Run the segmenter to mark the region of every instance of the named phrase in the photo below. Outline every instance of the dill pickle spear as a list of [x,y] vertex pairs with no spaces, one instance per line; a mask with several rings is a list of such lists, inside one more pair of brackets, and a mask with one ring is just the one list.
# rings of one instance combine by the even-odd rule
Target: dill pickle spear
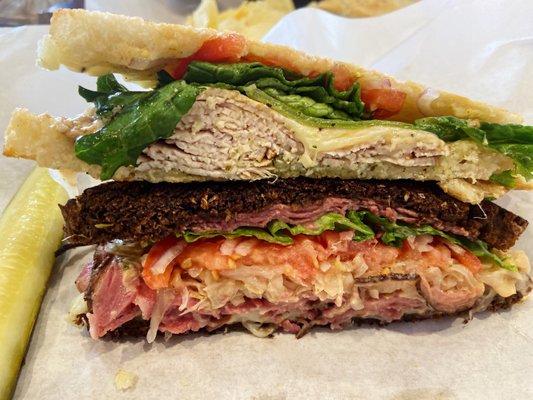
[[29,176],[0,217],[0,395],[0,399],[7,399],[12,395],[27,346],[41,303],[54,261],[54,252],[59,246],[62,235],[63,220],[58,205],[65,203],[68,197],[64,188],[52,179],[46,168],[37,168]]

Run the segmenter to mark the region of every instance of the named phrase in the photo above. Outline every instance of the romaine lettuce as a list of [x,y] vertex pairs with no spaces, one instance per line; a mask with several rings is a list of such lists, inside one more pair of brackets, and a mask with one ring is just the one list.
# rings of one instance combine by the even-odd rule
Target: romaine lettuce
[[293,243],[292,237],[301,234],[317,236],[326,231],[333,230],[343,231],[350,230],[354,230],[354,240],[358,241],[362,241],[370,239],[374,237],[374,233],[370,227],[362,222],[357,212],[350,212],[346,217],[336,213],[329,213],[322,216],[309,226],[297,225],[289,225],[282,221],[276,220],[270,222],[266,228],[242,227],[230,232],[215,231],[197,232],[188,232],[178,235],[188,242],[193,242],[199,239],[221,236],[226,238],[247,237],[254,237],[260,240],[285,245],[289,245]]
[[504,125],[500,124],[481,122],[477,124],[451,116],[445,117],[431,117],[420,119],[414,122],[416,127],[423,130],[434,133],[446,142],[450,142],[465,139],[469,139],[474,141],[481,145],[491,148],[513,159],[516,168],[515,172],[523,176],[527,179],[533,178],[533,126],[527,126],[511,124]]

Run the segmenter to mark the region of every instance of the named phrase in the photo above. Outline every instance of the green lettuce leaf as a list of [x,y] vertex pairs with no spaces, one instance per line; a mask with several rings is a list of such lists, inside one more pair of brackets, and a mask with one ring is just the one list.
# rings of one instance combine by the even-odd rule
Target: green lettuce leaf
[[109,74],[97,78],[97,91],[92,91],[80,86],[78,89],[78,93],[88,102],[92,102],[95,106],[97,115],[104,118],[108,118],[112,116],[114,112],[118,111],[117,106],[121,109],[142,99],[151,95],[152,91],[130,91],[125,87],[119,83],[113,75]]
[[124,86],[119,83],[116,79],[113,74],[107,74],[97,78],[97,92],[109,93],[124,92],[130,91]]
[[182,234],[177,234],[176,237],[182,237],[186,242],[191,243],[201,239],[217,237],[223,237],[229,239],[241,237],[253,237],[270,243],[274,243],[284,245],[289,245],[293,243],[293,240],[290,236],[280,232],[274,235],[267,230],[259,228],[243,227],[230,232],[214,231],[208,231],[199,233],[193,232],[185,232]]
[[299,234],[312,235],[319,235],[326,231],[333,230],[337,231],[354,230],[354,241],[362,241],[370,239],[374,237],[374,233],[370,227],[363,222],[357,212],[351,211],[345,216],[335,213],[329,213],[322,216],[311,225],[313,226],[305,226],[301,225],[291,226],[281,221],[274,221],[269,224],[268,231],[274,235],[281,231],[282,232],[288,232],[292,237]]
[[290,225],[282,221],[276,220],[270,222],[266,228],[242,227],[230,232],[217,231],[195,232],[187,232],[176,235],[190,243],[200,239],[211,238],[220,236],[225,238],[254,237],[267,242],[290,246],[293,242],[293,237],[300,234],[315,236],[331,230],[339,231],[354,230],[353,241],[366,241],[375,237],[375,231],[382,233],[380,240],[386,245],[400,247],[407,238],[423,235],[428,235],[440,237],[451,243],[465,248],[481,259],[487,260],[503,268],[513,271],[517,270],[516,266],[512,265],[489,250],[487,244],[479,240],[472,240],[443,232],[428,225],[418,227],[401,223],[394,222],[384,217],[380,217],[366,211],[349,211],[345,216],[335,213],[327,213],[308,226],[298,225]]
[[381,238],[382,242],[391,246],[400,247],[408,237],[414,237],[427,234],[440,237],[454,244],[458,245],[467,249],[479,258],[490,261],[502,268],[513,271],[517,270],[516,266],[512,265],[489,250],[487,244],[480,240],[472,240],[459,236],[445,233],[428,225],[419,227],[390,221],[386,218],[380,217],[368,212],[362,212],[364,221],[384,232]]
[[[137,159],[143,150],[150,144],[156,141],[170,136],[183,115],[187,113],[194,103],[198,95],[203,89],[197,86],[189,85],[182,81],[176,81],[156,90],[145,92],[117,92],[113,95],[108,96],[106,101],[103,97],[94,97],[95,102],[102,98],[102,102],[95,104],[107,113],[110,108],[120,104],[123,108],[111,121],[96,133],[78,138],[75,144],[75,152],[77,157],[90,164],[102,165],[101,180],[110,179],[117,169],[122,166],[135,165]],[[113,89],[112,80],[105,80],[99,89]],[[97,93],[105,93],[103,90]]]
[[329,128],[360,129],[372,126],[387,126],[414,129],[413,125],[400,122],[384,120],[350,120],[322,118],[311,115],[313,112],[305,112],[297,108],[293,107],[277,98],[273,97],[266,91],[258,88],[253,84],[251,85],[239,88],[247,97],[267,105],[286,117],[299,122],[305,125],[322,128]]
[[356,83],[349,89],[345,91],[337,91],[334,87],[334,78],[331,72],[318,75],[312,78],[298,76],[281,68],[271,67],[258,63],[217,64],[196,61],[190,64],[183,79],[187,82],[200,84],[234,88],[245,92],[244,88],[252,85],[258,90],[263,91],[284,104],[291,109],[312,117],[327,119],[354,121],[364,117],[364,104],[360,98],[360,86]]
[[527,179],[533,178],[533,126],[528,126],[509,124],[506,125],[482,122],[476,125],[464,120],[454,117],[449,116],[445,117],[431,117],[420,119],[415,122],[415,126],[420,129],[434,133],[446,142],[450,142],[465,139],[470,139],[482,145],[493,149],[511,158],[515,162],[516,170],[515,172],[523,176]]
[[515,187],[516,185],[516,181],[512,171],[508,170],[500,173],[496,173],[492,175],[489,179],[491,181],[511,189]]
[[248,227],[242,227],[230,232],[216,231],[208,231],[199,233],[187,232],[176,236],[183,237],[186,242],[193,242],[199,239],[221,236],[227,238],[234,238],[243,236],[248,237],[252,237],[272,243],[285,245],[289,245],[293,243],[292,237],[301,234],[314,236],[319,235],[326,231],[332,230],[339,231],[354,230],[354,241],[362,241],[370,239],[374,237],[374,233],[371,228],[362,221],[358,213],[353,211],[348,213],[346,217],[335,213],[329,213],[322,216],[310,226],[296,225],[290,225],[284,222],[277,220],[271,221],[265,229]]

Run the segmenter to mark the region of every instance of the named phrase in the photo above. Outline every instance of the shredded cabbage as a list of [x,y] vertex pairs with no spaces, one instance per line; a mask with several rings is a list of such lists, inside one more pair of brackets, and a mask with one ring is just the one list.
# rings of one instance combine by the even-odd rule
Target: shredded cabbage
[[150,321],[150,325],[149,329],[147,333],[147,342],[152,343],[156,338],[159,326],[163,318],[165,313],[172,303],[175,296],[173,290],[169,289],[162,289],[157,292],[157,297],[151,317]]
[[[232,315],[229,323],[240,322],[253,333],[261,337],[270,336],[273,327],[265,323],[273,321],[267,304],[263,310],[233,309],[252,299],[265,300],[274,306],[280,320],[289,319],[292,311],[300,315],[310,301],[318,301],[332,306],[323,310],[323,317],[331,320],[357,310],[364,313],[365,305],[380,304],[394,294],[400,294],[401,299],[409,300],[423,308],[426,300],[437,310],[453,312],[484,303],[484,298],[493,290],[501,295],[508,296],[519,290],[521,282],[528,282],[529,266],[517,259],[516,264],[520,266],[520,273],[501,269],[491,264],[486,264],[482,272],[474,274],[466,267],[457,263],[450,251],[442,246],[434,246],[424,237],[417,238],[413,243],[420,248],[428,247],[427,252],[438,252],[446,261],[444,265],[434,266],[431,257],[411,257],[407,259],[399,257],[389,263],[384,269],[372,254],[365,259],[364,253],[358,253],[352,260],[342,261],[338,253],[339,240],[350,243],[350,235],[338,234],[341,239],[327,242],[329,247],[322,262],[318,263],[310,276],[301,278],[297,260],[289,259],[284,263],[270,266],[239,264],[236,250],[241,243],[237,240],[226,248],[227,257],[236,259],[237,265],[226,269],[209,270],[209,265],[195,268],[193,280],[189,274],[191,269],[177,268],[173,271],[172,290],[179,290],[181,298],[180,316],[191,313],[222,315]],[[152,341],[169,304],[164,292],[159,294],[151,321],[148,339]],[[418,274],[421,279],[421,289],[415,280],[356,281],[359,277],[387,274],[392,271],[402,274]],[[321,250],[317,249],[316,258]]]

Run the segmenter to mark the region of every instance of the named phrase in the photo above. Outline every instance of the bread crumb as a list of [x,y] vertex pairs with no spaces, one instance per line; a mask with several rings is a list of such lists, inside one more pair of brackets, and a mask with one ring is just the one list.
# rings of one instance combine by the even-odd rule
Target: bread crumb
[[120,369],[119,369],[115,376],[115,385],[118,390],[126,390],[134,387],[139,377],[134,373]]

